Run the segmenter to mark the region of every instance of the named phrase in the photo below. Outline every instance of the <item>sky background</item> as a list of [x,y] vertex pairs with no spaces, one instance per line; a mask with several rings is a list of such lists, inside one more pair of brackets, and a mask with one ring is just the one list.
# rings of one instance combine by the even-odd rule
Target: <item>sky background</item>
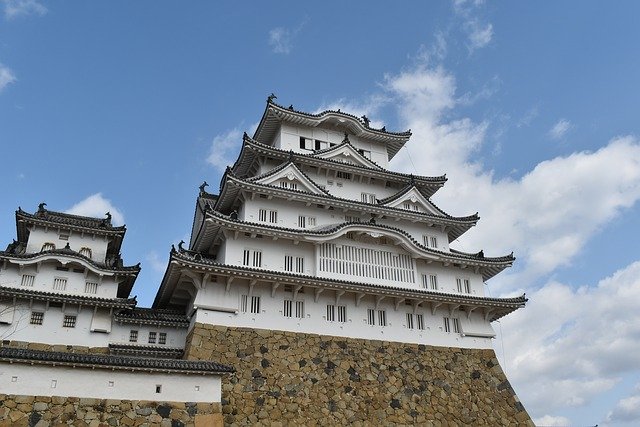
[[311,113],[334,107],[371,118],[373,122],[397,131],[412,129],[414,136],[391,163],[394,170],[425,175],[447,174],[449,181],[434,197],[435,203],[453,215],[481,214],[480,224],[452,245],[458,249],[498,256],[515,251],[516,265],[488,282],[486,290],[492,296],[528,295],[527,307],[495,323],[497,354],[518,395],[536,422],[542,425],[640,425],[640,204],[640,90],[640,3],[634,2],[379,2],[189,2],[54,2],[30,0],[0,0],[0,239],[7,244],[15,237],[14,212],[19,206],[32,213],[43,200],[49,209],[102,217],[107,210],[128,228],[122,252],[127,265],[142,262],[143,269],[133,290],[141,306],[150,306],[163,274],[171,245],[189,238],[198,186],[206,179],[215,194],[224,167],[235,160],[243,131],[252,132],[264,111],[267,94],[276,93],[278,103]]

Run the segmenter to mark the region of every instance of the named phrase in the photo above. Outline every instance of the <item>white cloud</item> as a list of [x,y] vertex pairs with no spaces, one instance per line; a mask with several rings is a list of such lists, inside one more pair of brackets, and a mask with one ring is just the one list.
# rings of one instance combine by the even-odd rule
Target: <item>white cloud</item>
[[469,25],[469,37],[470,45],[473,50],[487,46],[491,41],[493,34],[493,25],[490,23],[483,25],[480,24],[475,21],[471,21]]
[[274,28],[269,31],[269,40],[268,42],[274,53],[283,54],[287,55],[292,51],[294,40],[306,24],[308,20],[306,17],[297,27],[292,30],[284,27],[278,27]]
[[329,110],[337,111],[339,110],[348,113],[357,117],[362,117],[364,114],[370,121],[369,127],[374,128],[380,128],[384,126],[384,122],[373,119],[383,105],[389,100],[381,95],[375,95],[370,97],[361,103],[356,103],[352,101],[348,101],[342,98],[329,103],[323,104],[312,113],[317,114]]
[[151,251],[145,256],[146,260],[150,265],[153,270],[157,273],[163,273],[166,269],[168,260],[160,257],[156,251]]
[[100,218],[105,217],[106,212],[109,212],[112,216],[112,223],[117,226],[124,224],[124,217],[120,210],[114,206],[110,200],[104,198],[100,192],[95,194],[91,195],[74,205],[69,209],[65,211],[67,213],[77,215]]
[[565,119],[560,119],[549,131],[549,136],[554,139],[558,140],[563,138],[566,133],[571,129],[572,125],[570,121]]
[[234,163],[242,140],[243,132],[237,127],[217,136],[213,139],[206,162],[213,166],[219,171],[224,171],[227,166]]
[[5,19],[12,19],[20,16],[24,16],[33,14],[42,16],[48,12],[47,8],[43,4],[36,0],[0,0],[4,8]]
[[7,86],[12,83],[13,83],[17,80],[12,70],[0,63],[0,92]]
[[516,126],[518,128],[530,126],[534,119],[538,117],[539,113],[539,110],[537,105],[531,108],[517,121]]
[[608,413],[606,420],[607,422],[620,423],[633,423],[636,425],[640,424],[640,384],[636,386],[636,394],[626,398],[619,400],[613,410]]
[[569,426],[571,423],[569,419],[561,416],[557,416],[545,415],[545,416],[538,418],[534,420],[534,424],[539,427],[556,426]]
[[468,48],[470,52],[488,45],[491,41],[493,37],[493,25],[490,23],[483,23],[476,15],[479,8],[484,5],[483,1],[454,0],[453,5],[454,12],[462,19],[462,29],[466,32],[468,39]]
[[[525,403],[533,413],[547,411],[564,406],[583,406],[589,404],[595,396],[614,387],[622,376],[639,371],[638,358],[640,351],[640,313],[636,306],[640,296],[640,261],[636,261],[593,286],[583,286],[576,289],[558,282],[551,282],[531,294],[527,308],[511,315],[507,327],[503,328],[505,345],[513,349],[510,364],[510,378],[522,396],[526,396]],[[631,402],[637,401],[631,398],[620,402],[611,416],[622,417]]]

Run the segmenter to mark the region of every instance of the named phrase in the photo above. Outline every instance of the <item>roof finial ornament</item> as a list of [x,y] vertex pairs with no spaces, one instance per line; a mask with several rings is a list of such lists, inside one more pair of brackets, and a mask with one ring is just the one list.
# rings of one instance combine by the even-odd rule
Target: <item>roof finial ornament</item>
[[180,251],[184,251],[184,250],[183,246],[185,242],[182,240],[178,243],[178,247]]
[[292,111],[294,110],[293,104],[292,104],[287,108]]
[[480,258],[484,258],[484,254],[483,250],[480,250],[477,255]]
[[112,216],[109,211],[105,213],[106,219],[109,223],[111,222],[112,218]]
[[205,191],[205,186],[206,188],[209,184],[205,181],[203,181],[203,182],[199,187],[200,194],[204,193]]
[[344,133],[344,138],[342,142],[344,143],[345,142],[350,143],[349,137],[347,132]]
[[415,177],[412,173],[410,176],[410,184],[413,186],[415,186]]
[[376,220],[374,215],[371,215],[371,217],[369,221],[370,224],[374,224],[374,225],[376,224]]
[[367,127],[368,128],[370,124],[370,121],[366,115],[365,115],[361,116],[361,117],[365,125],[365,127]]
[[381,131],[386,132],[386,126],[383,126],[381,129]]
[[44,213],[45,209],[44,207],[48,205],[44,202],[43,202],[38,205],[38,212],[40,213]]
[[64,248],[65,249],[70,249],[70,245],[69,242],[67,242]]
[[236,220],[238,220],[238,212],[235,210],[233,210],[230,214],[230,218],[235,221]]
[[289,162],[293,162],[294,157],[294,153],[293,150],[289,150],[289,154],[288,159]]
[[173,243],[171,246],[171,252],[176,252],[175,246]]
[[273,103],[273,100],[278,98],[277,97],[274,93],[270,93],[272,94],[268,96],[267,101],[269,103]]
[[243,133],[243,140],[247,139],[249,138],[247,133],[245,130]]

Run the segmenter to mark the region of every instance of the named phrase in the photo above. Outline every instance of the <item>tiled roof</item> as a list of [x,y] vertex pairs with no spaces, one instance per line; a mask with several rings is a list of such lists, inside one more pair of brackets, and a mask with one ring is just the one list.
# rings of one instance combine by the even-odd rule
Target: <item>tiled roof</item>
[[184,328],[188,328],[190,322],[188,317],[183,313],[178,311],[170,310],[146,308],[134,308],[118,311],[120,312],[115,313],[115,320],[123,323],[142,324],[160,325]]
[[23,349],[8,347],[0,347],[0,360],[14,362],[50,364],[92,368],[115,369],[170,372],[179,373],[218,374],[235,372],[232,367],[209,361],[190,361],[178,359],[169,359],[147,358],[113,355],[55,352]]
[[126,229],[125,225],[116,227],[112,225],[110,216],[103,218],[98,218],[75,215],[54,211],[48,210],[43,207],[33,214],[28,213],[20,208],[16,212],[16,217],[23,220],[47,222],[60,225],[72,226],[99,230],[112,231],[124,233]]
[[140,264],[132,266],[108,266],[103,263],[98,263],[91,259],[67,247],[64,248],[56,249],[33,253],[27,254],[17,254],[12,252],[0,251],[0,258],[27,259],[37,259],[49,255],[60,255],[81,260],[100,270],[107,270],[110,272],[114,272],[124,274],[133,274],[137,275],[141,269]]
[[5,296],[9,296],[28,299],[33,299],[46,301],[63,302],[75,304],[92,305],[104,307],[123,308],[127,308],[134,307],[137,303],[136,298],[103,298],[69,294],[62,293],[38,291],[24,288],[13,288],[4,286],[0,286],[0,295]]
[[111,354],[122,355],[149,356],[161,358],[164,357],[174,359],[178,359],[182,357],[184,353],[184,349],[180,348],[161,346],[142,345],[122,344],[115,344],[111,343],[109,346],[109,350]]

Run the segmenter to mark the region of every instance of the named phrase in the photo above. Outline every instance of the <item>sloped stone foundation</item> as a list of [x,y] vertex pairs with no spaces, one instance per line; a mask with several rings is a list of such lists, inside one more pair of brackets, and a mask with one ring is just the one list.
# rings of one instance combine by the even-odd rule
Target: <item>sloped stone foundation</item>
[[188,336],[185,357],[191,360],[212,360],[233,366],[237,373],[223,378],[222,405],[225,425],[378,425],[401,424],[408,425],[463,426],[534,425],[498,364],[493,350],[474,350],[333,337],[288,332],[215,326],[197,323]]

